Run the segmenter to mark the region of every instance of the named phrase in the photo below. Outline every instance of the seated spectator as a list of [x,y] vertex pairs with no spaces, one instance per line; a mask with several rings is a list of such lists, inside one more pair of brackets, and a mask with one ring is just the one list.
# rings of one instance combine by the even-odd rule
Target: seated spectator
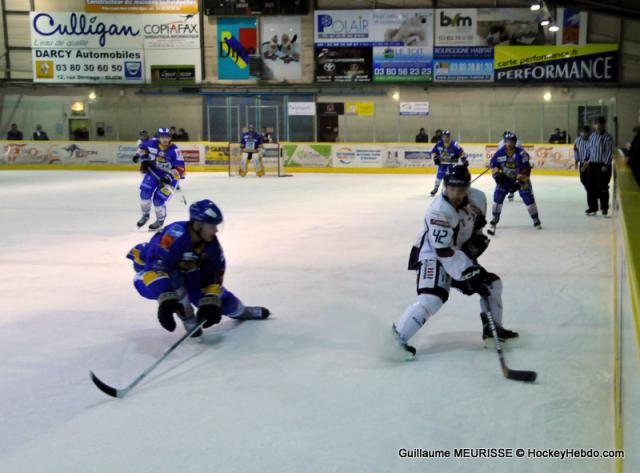
[[180,141],[176,139],[179,137],[178,136],[176,131],[176,127],[175,126],[171,126],[169,131],[170,131],[172,141]]
[[437,143],[442,140],[442,130],[438,129],[437,129],[434,134],[431,141],[433,143]]
[[416,135],[415,140],[416,143],[427,143],[429,142],[429,138],[424,128],[420,128],[419,133]]
[[549,141],[549,143],[554,144],[558,144],[563,143],[567,136],[563,137],[560,128],[555,128],[554,133],[550,136]]
[[264,143],[272,143],[273,141],[272,135],[268,132],[266,127],[262,127],[261,130],[261,134]]
[[184,142],[189,141],[189,135],[185,130],[184,128],[180,128],[177,133],[175,138],[174,141],[179,141]]
[[7,133],[7,135],[6,139],[9,140],[22,140],[23,138],[23,133],[18,129],[17,124],[13,123],[10,129]]
[[36,127],[36,131],[33,132],[33,140],[40,141],[45,141],[49,140],[49,138],[46,132],[42,130],[42,126],[38,124]]
[[82,126],[73,130],[73,139],[77,141],[89,141],[89,132],[86,126]]

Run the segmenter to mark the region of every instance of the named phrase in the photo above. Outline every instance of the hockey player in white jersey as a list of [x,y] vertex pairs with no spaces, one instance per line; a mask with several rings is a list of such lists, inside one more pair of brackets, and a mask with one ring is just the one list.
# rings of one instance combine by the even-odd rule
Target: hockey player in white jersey
[[405,309],[401,317],[392,327],[397,341],[409,354],[415,355],[415,348],[407,344],[411,338],[448,300],[450,288],[454,287],[466,295],[480,294],[481,317],[483,328],[482,340],[493,337],[485,312],[490,311],[495,321],[498,335],[501,340],[518,337],[518,333],[502,328],[502,281],[496,274],[490,273],[477,263],[477,258],[488,248],[489,240],[482,232],[486,222],[486,197],[482,191],[470,187],[470,175],[466,166],[459,165],[450,167],[444,177],[445,191],[436,197],[426,212],[423,228],[411,252],[408,269],[417,271],[417,301]]

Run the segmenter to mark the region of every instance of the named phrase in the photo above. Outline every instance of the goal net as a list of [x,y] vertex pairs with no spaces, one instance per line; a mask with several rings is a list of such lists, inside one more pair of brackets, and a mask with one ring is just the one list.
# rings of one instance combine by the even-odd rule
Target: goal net
[[[262,172],[256,172],[256,161],[259,165],[258,170],[264,172],[263,176],[268,176],[285,177],[281,147],[279,143],[264,143],[263,148],[261,153],[255,152],[252,154],[252,158],[247,160],[246,167],[246,176],[254,176],[262,174]],[[232,141],[229,145],[229,165],[228,172],[229,176],[241,176],[241,168],[242,150],[241,143]]]

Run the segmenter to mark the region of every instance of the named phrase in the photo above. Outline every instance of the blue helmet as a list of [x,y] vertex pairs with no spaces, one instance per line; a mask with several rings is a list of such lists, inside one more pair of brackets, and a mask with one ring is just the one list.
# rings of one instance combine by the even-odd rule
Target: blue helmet
[[157,134],[158,137],[171,137],[171,134],[169,128],[162,128],[162,127],[158,129]]
[[223,222],[223,218],[221,210],[210,200],[206,199],[194,203],[190,206],[189,211],[190,220],[219,225]]

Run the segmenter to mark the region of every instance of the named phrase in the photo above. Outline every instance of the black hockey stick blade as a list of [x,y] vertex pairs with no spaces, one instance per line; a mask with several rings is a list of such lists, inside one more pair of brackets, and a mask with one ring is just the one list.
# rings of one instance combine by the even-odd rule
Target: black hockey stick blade
[[102,381],[91,371],[90,372],[91,378],[96,387],[106,394],[114,398],[118,398],[118,390],[106,384]]
[[504,372],[505,377],[512,380],[526,382],[531,382],[529,383],[535,382],[537,378],[537,374],[535,371],[519,370],[506,369]]

